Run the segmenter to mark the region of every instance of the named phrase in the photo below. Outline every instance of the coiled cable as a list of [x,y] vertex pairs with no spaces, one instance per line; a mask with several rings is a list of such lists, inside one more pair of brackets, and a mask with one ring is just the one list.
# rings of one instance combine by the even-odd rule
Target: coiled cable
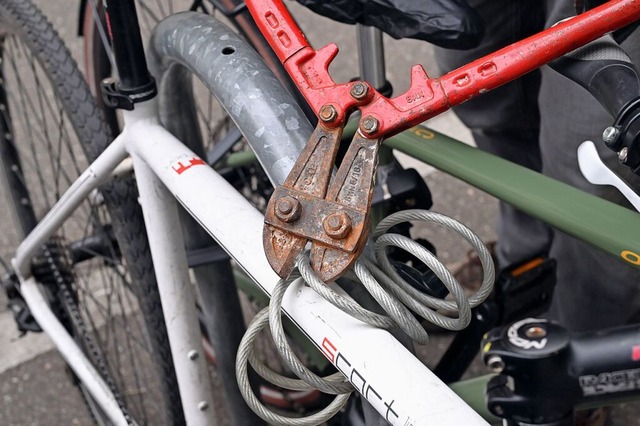
[[[428,342],[428,334],[416,318],[414,313],[431,323],[450,330],[460,330],[466,327],[471,319],[471,309],[484,301],[492,291],[495,278],[495,270],[490,253],[479,237],[464,225],[454,219],[438,213],[422,210],[406,210],[391,215],[381,221],[373,233],[375,261],[362,256],[353,266],[353,273],[382,308],[388,316],[383,315],[367,310],[351,299],[342,295],[320,280],[310,266],[308,255],[302,253],[296,260],[297,271],[288,278],[281,280],[276,284],[268,307],[259,312],[249,325],[239,347],[236,368],[238,383],[242,394],[253,411],[264,420],[272,424],[298,426],[317,425],[332,417],[346,404],[353,388],[343,375],[338,373],[325,377],[320,377],[308,369],[294,354],[286,338],[281,319],[282,300],[289,285],[296,279],[301,276],[307,284],[325,299],[349,315],[372,326],[387,329],[398,327],[415,341],[422,344]],[[462,287],[447,268],[428,250],[404,235],[386,233],[393,226],[406,221],[420,221],[434,223],[447,228],[462,236],[477,253],[483,269],[483,281],[477,292],[470,297],[466,296]],[[309,416],[300,418],[287,417],[274,412],[260,402],[251,389],[248,379],[247,362],[264,379],[278,386],[293,390],[318,389],[323,392],[338,395],[324,410]],[[412,254],[431,269],[447,288],[453,300],[445,300],[430,296],[414,288],[401,277],[391,263],[386,253],[388,246],[395,246]],[[299,380],[286,377],[271,370],[253,355],[253,343],[258,335],[268,324],[276,347],[286,365],[298,376]]]

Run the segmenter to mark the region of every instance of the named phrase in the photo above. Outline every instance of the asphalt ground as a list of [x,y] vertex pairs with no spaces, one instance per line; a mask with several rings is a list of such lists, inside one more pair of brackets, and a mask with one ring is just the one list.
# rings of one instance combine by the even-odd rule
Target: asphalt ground
[[[30,334],[20,339],[5,306],[4,294],[0,295],[0,425],[83,425],[92,423],[91,418],[71,381],[66,366],[45,335]],[[402,163],[417,168],[424,177],[433,195],[434,203],[433,210],[449,215],[470,227],[485,241],[495,240],[494,226],[498,211],[496,199],[430,167],[401,158]],[[355,42],[355,28],[312,15],[293,3],[293,13],[315,48],[334,41],[342,50],[331,69],[332,74],[337,81],[347,81],[358,75]],[[437,75],[430,46],[425,43],[406,40],[398,41],[385,37],[388,77],[398,94],[409,87],[409,68],[416,63],[421,63],[430,75]],[[77,34],[77,16],[78,0],[35,0],[37,4],[43,9],[63,38],[82,67],[82,43]],[[454,265],[465,259],[468,247],[449,233],[437,227],[422,226],[414,229],[416,236],[427,238],[436,246],[440,258],[448,265]],[[471,144],[470,134],[452,114],[448,113],[427,123],[437,130]],[[450,336],[435,334],[428,348],[421,348],[421,354],[426,352],[429,366],[446,347]],[[640,424],[637,415],[633,413],[617,418],[615,424],[623,425]],[[0,235],[12,233],[10,222],[3,219],[0,223]],[[477,361],[468,376],[485,372]],[[221,423],[227,424],[222,410]],[[215,371],[212,371],[212,381],[216,382]]]

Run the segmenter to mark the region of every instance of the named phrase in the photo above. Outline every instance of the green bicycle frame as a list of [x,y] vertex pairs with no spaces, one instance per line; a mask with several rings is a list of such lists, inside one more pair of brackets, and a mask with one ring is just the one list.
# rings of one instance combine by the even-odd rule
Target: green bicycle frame
[[422,126],[416,126],[384,142],[387,146],[407,154],[494,196],[568,234],[588,243],[636,268],[640,268],[640,214],[503,159]]

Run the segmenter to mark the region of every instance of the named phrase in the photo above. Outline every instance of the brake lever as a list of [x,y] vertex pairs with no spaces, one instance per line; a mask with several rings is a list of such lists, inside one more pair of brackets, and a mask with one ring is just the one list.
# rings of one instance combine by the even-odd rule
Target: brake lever
[[593,142],[589,141],[585,141],[578,147],[578,159],[580,171],[589,182],[596,185],[610,185],[615,187],[626,197],[636,210],[640,212],[640,196],[617,175],[604,164],[598,154]]

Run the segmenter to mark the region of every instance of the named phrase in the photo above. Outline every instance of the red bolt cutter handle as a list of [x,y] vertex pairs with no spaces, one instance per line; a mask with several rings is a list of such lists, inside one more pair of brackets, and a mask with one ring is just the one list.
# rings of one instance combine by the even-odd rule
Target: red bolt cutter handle
[[350,95],[351,83],[337,85],[328,73],[329,66],[339,49],[332,43],[316,51],[311,47],[285,7],[281,0],[247,0],[247,4],[260,29],[309,103],[317,114],[325,104],[332,104],[338,112],[333,126],[341,125],[350,110],[356,107],[362,111],[363,118],[369,116],[375,118],[379,123],[375,132],[369,132],[368,137],[390,136],[415,125],[471,98],[515,79],[603,35],[640,19],[640,0],[614,0],[512,45],[477,60],[449,73],[438,79],[430,79],[420,65],[413,66],[411,86],[407,92],[390,100],[373,89],[369,98],[357,101]]

